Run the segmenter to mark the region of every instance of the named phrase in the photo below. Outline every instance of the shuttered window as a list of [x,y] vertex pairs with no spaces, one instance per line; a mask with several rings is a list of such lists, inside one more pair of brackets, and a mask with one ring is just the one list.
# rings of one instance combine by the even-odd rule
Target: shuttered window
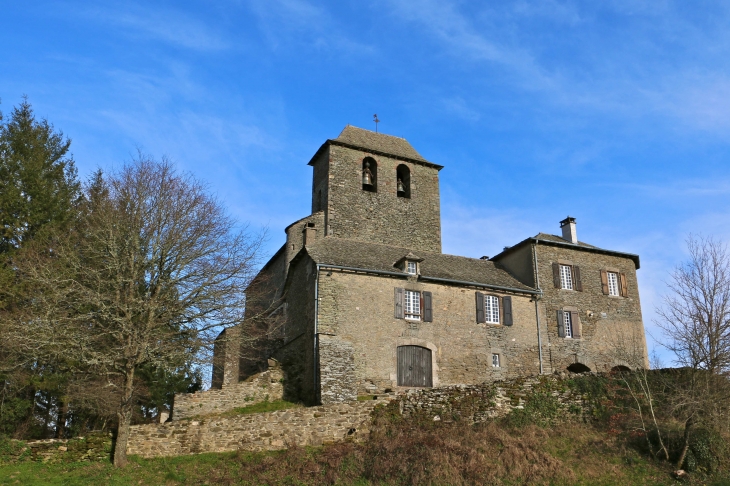
[[396,319],[422,320],[425,322],[433,322],[433,300],[432,293],[426,291],[422,292],[409,290],[401,288],[395,288],[395,298],[394,303]]
[[615,296],[628,297],[628,287],[626,274],[622,273],[613,272],[605,270],[601,270],[600,273],[602,289],[603,294]]
[[582,286],[580,268],[576,265],[554,262],[552,263],[554,288],[573,290],[581,292],[583,291]]

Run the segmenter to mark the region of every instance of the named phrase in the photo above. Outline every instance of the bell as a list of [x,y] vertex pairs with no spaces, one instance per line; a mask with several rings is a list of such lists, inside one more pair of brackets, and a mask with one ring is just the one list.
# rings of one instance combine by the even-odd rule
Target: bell
[[362,178],[362,184],[368,186],[372,185],[372,174],[370,170],[369,169],[369,162],[365,162],[365,168],[363,169]]
[[403,183],[401,179],[399,178],[398,177],[397,184],[397,191],[400,192],[405,193],[405,188]]

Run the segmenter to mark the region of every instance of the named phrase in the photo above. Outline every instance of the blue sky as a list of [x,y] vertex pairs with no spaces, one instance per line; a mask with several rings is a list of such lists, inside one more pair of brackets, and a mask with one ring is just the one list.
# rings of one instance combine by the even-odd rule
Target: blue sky
[[540,231],[559,233],[558,221],[569,215],[577,217],[579,238],[594,245],[641,254],[640,285],[646,328],[659,337],[652,322],[670,269],[687,257],[683,241],[691,231],[730,240],[730,4],[725,2],[641,1],[497,1],[491,2],[390,0],[318,2],[302,0],[222,0],[215,2],[7,2],[0,17],[0,108],[6,114],[26,93],[39,116],[47,118],[73,140],[72,149],[81,175],[86,178],[96,167],[111,168],[129,160],[138,149],[155,156],[167,155],[181,167],[205,179],[238,219],[270,228],[269,254],[282,245],[285,225],[309,213],[311,173],[306,163],[325,138],[335,138],[346,124],[373,129],[372,114],[380,116],[380,131],[407,138],[424,157],[446,167],[441,171],[443,251],[474,257],[492,254]]

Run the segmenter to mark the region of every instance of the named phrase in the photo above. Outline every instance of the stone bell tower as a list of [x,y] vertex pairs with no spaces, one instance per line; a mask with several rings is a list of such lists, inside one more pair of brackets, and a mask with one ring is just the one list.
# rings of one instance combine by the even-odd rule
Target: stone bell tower
[[324,211],[325,220],[325,236],[379,243],[424,251],[441,252],[440,201],[438,172],[444,167],[425,160],[405,139],[373,132],[348,125],[336,139],[326,140],[308,164],[313,167],[312,212]]

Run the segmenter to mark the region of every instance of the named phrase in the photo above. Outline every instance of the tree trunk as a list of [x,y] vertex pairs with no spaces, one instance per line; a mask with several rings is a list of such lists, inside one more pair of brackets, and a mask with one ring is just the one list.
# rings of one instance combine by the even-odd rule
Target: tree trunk
[[65,428],[67,413],[68,415],[68,404],[65,399],[61,398],[60,397],[58,406],[57,423],[56,434],[56,438],[63,439],[65,435],[66,427]]
[[689,448],[690,432],[691,426],[692,428],[693,422],[692,417],[689,417],[685,423],[684,436],[684,445],[682,449],[681,453],[676,465],[677,469],[681,469],[686,457],[687,452]]
[[117,435],[115,444],[113,462],[115,467],[124,467],[127,463],[127,447],[132,416],[133,406],[132,400],[134,373],[134,367],[129,367],[126,371],[123,395],[119,410],[117,414],[118,420]]

